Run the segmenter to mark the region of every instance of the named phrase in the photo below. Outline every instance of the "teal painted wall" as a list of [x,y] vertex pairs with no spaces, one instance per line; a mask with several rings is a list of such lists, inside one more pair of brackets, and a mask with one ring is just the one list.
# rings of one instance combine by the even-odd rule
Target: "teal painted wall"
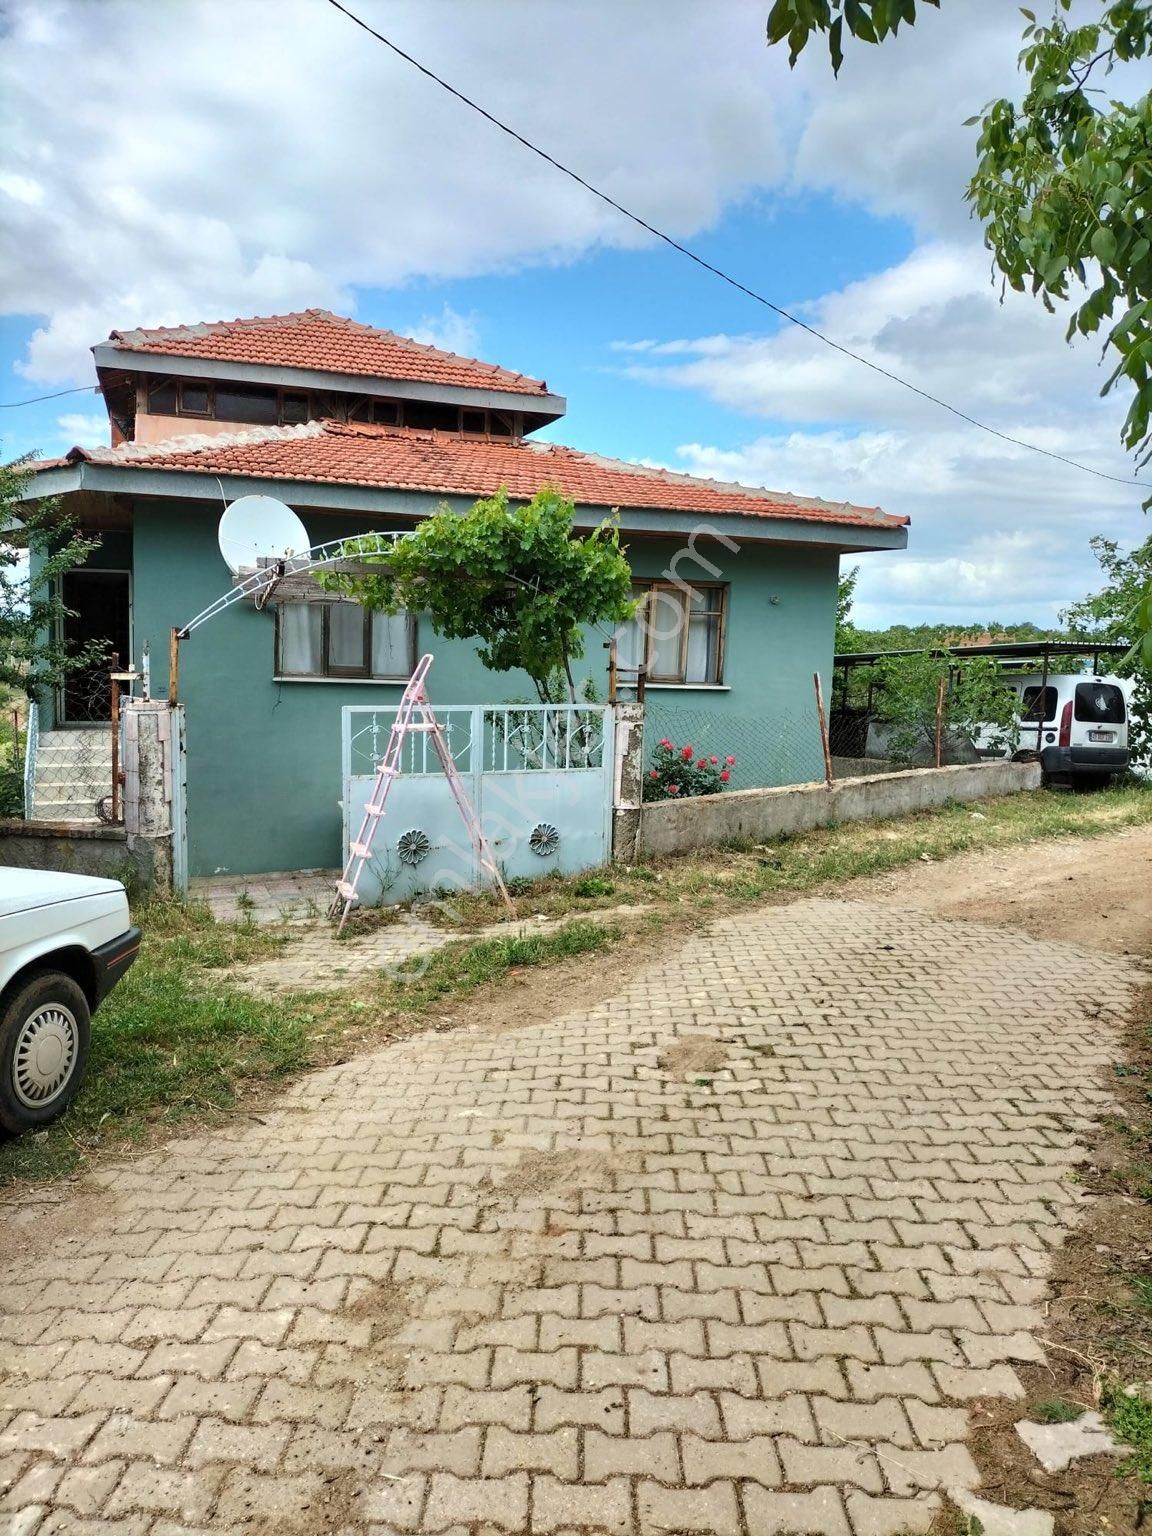
[[[239,603],[191,635],[181,647],[180,693],[187,714],[189,859],[192,874],[333,867],[341,861],[340,711],[343,705],[398,701],[401,685],[324,682],[274,682],[274,619]],[[730,581],[725,690],[653,690],[648,697],[656,740],[664,731],[699,748],[736,753],[738,787],[820,777],[821,756],[812,697],[812,672],[819,668],[827,686],[832,658],[838,558],[835,549],[747,546],[735,554],[705,539],[700,552],[722,568],[717,578],[686,561],[679,566],[680,578]],[[219,509],[209,503],[136,503],[133,542],[136,663],[145,640],[151,643],[153,691],[166,691],[168,631],[187,622],[228,588],[229,577],[215,544]],[[418,622],[418,649],[436,653],[429,687],[434,704],[498,702],[535,697],[527,674],[494,674],[483,668],[468,642],[438,640],[425,621]],[[634,541],[628,555],[637,576],[660,576],[679,546],[674,540]],[[367,531],[369,520],[326,517],[305,520],[316,541]],[[592,635],[581,671],[606,691],[606,636]]]

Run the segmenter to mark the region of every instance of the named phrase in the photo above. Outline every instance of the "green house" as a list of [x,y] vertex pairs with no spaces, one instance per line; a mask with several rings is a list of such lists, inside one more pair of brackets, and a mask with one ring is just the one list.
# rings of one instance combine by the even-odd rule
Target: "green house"
[[[536,435],[564,415],[565,402],[539,381],[317,310],[298,314],[113,334],[92,350],[110,425],[110,445],[39,463],[30,495],[60,495],[69,514],[103,541],[88,565],[64,578],[70,644],[100,638],[140,673],[147,654],[152,694],[166,693],[170,632],[185,625],[232,587],[216,538],[221,512],[241,495],[268,494],[295,509],[315,544],[373,530],[402,530],[445,503],[458,510],[504,487],[514,500],[527,499],[548,483],[576,502],[578,527],[617,515],[644,608],[617,637],[621,667],[645,667],[648,740],[663,736],[737,757],[736,788],[812,780],[822,775],[812,675],[830,676],[840,555],[905,547],[906,521],[879,510],[699,479],[570,449]],[[418,654],[435,654],[430,693],[436,705],[495,704],[531,696],[528,677],[485,671],[470,644],[439,638],[420,614],[380,617],[349,603],[234,603],[190,635],[181,648],[179,692],[186,711],[188,862],[192,875],[330,868],[342,863],[341,712],[345,705],[394,704]],[[40,701],[39,753],[34,817],[89,817],[103,775],[109,686],[103,669]],[[607,636],[589,635],[583,670],[601,700],[607,692]]]

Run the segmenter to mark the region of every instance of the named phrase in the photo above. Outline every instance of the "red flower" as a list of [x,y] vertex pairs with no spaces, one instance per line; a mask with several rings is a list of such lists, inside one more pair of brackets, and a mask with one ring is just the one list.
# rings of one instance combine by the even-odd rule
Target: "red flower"
[[678,793],[678,785],[672,784],[668,784],[667,789],[668,793],[673,795]]
[[649,778],[654,780],[659,778],[659,774],[658,770],[654,769],[650,771]]
[[689,744],[683,747],[681,754],[685,761],[690,760],[694,754],[694,748]]
[[664,748],[671,749],[672,745],[671,741],[666,737],[661,739],[659,745]]
[[712,765],[717,765],[719,760],[717,756],[712,755],[709,760]]
[[722,782],[728,782],[731,776],[729,771],[726,769],[720,773],[719,777]]
[[730,755],[725,760],[729,766],[734,765],[736,760],[735,757]]
[[697,769],[705,769],[707,765],[706,759],[702,758],[696,763]]

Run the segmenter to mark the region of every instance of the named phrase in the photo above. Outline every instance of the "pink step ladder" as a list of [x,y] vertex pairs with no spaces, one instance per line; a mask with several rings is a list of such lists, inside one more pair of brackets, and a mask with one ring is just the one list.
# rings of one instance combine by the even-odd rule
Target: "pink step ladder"
[[358,885],[371,854],[377,830],[385,814],[388,796],[395,778],[400,774],[404,742],[411,732],[428,734],[482,870],[490,876],[511,916],[517,915],[475,810],[460,777],[440,723],[436,719],[425,690],[425,681],[434,657],[428,653],[421,658],[402,695],[383,758],[379,761],[375,780],[357,835],[351,844],[341,879],[337,883],[328,916],[339,919],[340,932],[358,899]]

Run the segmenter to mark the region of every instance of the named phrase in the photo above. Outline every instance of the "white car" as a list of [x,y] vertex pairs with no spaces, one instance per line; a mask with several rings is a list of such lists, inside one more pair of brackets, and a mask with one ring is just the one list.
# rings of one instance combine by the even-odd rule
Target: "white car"
[[14,1134],[42,1126],[63,1112],[82,1082],[88,1056],[91,1015],[137,957],[141,931],[131,925],[125,886],[115,880],[0,866],[0,1132]]

